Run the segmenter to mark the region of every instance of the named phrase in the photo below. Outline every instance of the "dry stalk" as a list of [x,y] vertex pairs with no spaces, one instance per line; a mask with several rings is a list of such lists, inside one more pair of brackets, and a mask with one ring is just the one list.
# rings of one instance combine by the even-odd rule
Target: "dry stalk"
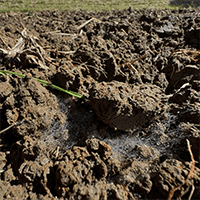
[[132,34],[133,32],[134,38],[136,36],[133,29],[134,29],[134,28],[130,22],[126,19],[125,22],[126,20],[127,24],[131,27]]
[[[168,198],[166,199],[171,200],[173,198],[175,191],[176,191],[182,187],[182,186],[186,184],[187,186],[188,184],[188,182],[190,178],[192,178],[193,175],[195,170],[195,162],[193,154],[191,149],[189,140],[187,138],[186,140],[187,144],[189,153],[190,153],[191,161],[191,165],[189,173],[186,179],[183,184],[182,184],[175,188],[173,188],[169,191]],[[194,190],[193,188],[190,194],[190,198],[192,197]]]
[[5,13],[6,19],[8,19],[8,15],[6,11]]
[[72,54],[76,52],[77,51],[57,51],[53,49],[45,49],[46,51],[51,52],[57,52],[63,54]]
[[46,65],[45,60],[49,62],[53,61],[51,60],[54,60],[47,56],[46,51],[35,41],[39,39],[38,38],[27,33],[26,28],[21,32],[22,37],[18,40],[17,44],[12,48],[8,50],[7,50],[0,48],[0,50],[4,55],[5,61],[8,63],[12,62],[17,60],[18,61],[25,64],[35,64],[40,66],[41,68],[45,69],[49,68]]
[[138,74],[140,73],[136,70],[136,68],[131,64],[129,65],[128,65],[131,69],[132,70]]
[[102,72],[106,78],[108,78],[105,71],[102,67],[98,68],[91,65],[87,65],[87,67],[93,68],[98,71]]
[[16,122],[4,129],[0,131],[0,135],[1,134],[14,127],[21,125],[24,121],[24,120],[19,121],[21,122]]
[[170,56],[171,58],[174,53],[175,53],[179,54],[177,53],[181,53],[188,57],[190,58],[188,59],[190,59],[195,62],[196,62],[200,59],[195,59],[196,56],[200,56],[200,51],[196,50],[190,50],[182,49],[178,49],[176,50],[170,54]]
[[53,32],[46,32],[48,33],[62,36],[72,36],[73,37],[77,35],[78,34],[71,34],[67,33]]
[[146,54],[133,60],[129,62],[129,61],[126,62],[121,65],[128,66],[129,66],[129,65],[134,63],[135,62],[140,60],[146,57],[148,55]]
[[27,16],[22,19],[25,20],[29,18],[32,18],[34,16]]
[[0,35],[0,38],[5,46],[7,47],[7,49],[11,50],[11,49]]
[[125,33],[127,32],[123,29],[120,30],[126,35],[128,35],[128,33]]
[[15,122],[15,123],[0,131],[0,135],[1,134],[5,132],[15,126],[16,126],[17,122]]
[[95,21],[101,22],[101,21],[95,18],[91,18],[91,19],[85,22],[76,29],[80,30],[81,29],[89,23],[94,20]]
[[67,51],[69,52],[65,51],[58,51],[58,53],[69,54],[73,54],[77,51]]
[[56,31],[45,32],[46,34],[50,33],[51,34],[56,33],[60,33],[61,31],[60,30],[56,30]]
[[[45,61],[42,55],[41,55],[40,51],[41,51],[42,53],[44,53],[44,49],[33,40],[33,37],[30,37],[30,39],[32,42],[35,48],[36,47],[36,50],[41,59],[42,59],[44,65],[45,65]],[[39,50],[41,50],[39,51]]]
[[188,198],[188,200],[191,200],[192,197],[195,189],[194,185],[190,186],[192,187],[191,192]]
[[40,17],[36,14],[35,13],[36,18],[40,19],[41,20],[46,21],[46,22],[50,20],[48,20]]
[[191,160],[191,164],[190,171],[187,177],[186,182],[191,178],[195,170],[195,162],[193,154],[191,148],[190,143],[188,139],[186,139],[189,153],[190,153]]
[[56,153],[55,158],[57,159],[59,154],[60,146],[57,146],[56,149]]
[[19,22],[23,29],[25,29],[25,27],[21,20],[19,19],[17,19],[17,18],[14,13],[13,15],[10,15],[17,21],[15,22]]

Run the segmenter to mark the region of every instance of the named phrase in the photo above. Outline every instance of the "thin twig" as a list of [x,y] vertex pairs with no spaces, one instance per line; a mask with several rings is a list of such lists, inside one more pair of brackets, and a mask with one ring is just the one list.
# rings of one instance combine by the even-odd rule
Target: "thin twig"
[[55,31],[45,32],[46,34],[49,33],[53,34],[54,33],[60,33],[61,31],[62,30],[57,30]]
[[6,44],[6,43],[2,37],[0,35],[0,38],[5,46],[10,50],[12,49]]
[[129,61],[126,62],[121,65],[126,65],[124,66],[128,65],[133,64],[133,63],[142,59],[146,57],[148,55],[146,54],[133,60],[129,62]]
[[37,15],[35,15],[38,19],[46,21],[50,21],[49,20],[42,18]]
[[166,199],[171,200],[173,198],[175,191],[176,191],[182,187],[183,185],[188,184],[188,181],[192,176],[194,172],[195,168],[195,162],[193,154],[191,150],[190,143],[188,139],[186,139],[187,144],[189,153],[190,153],[191,160],[191,164],[190,171],[186,179],[183,184],[182,184],[175,188],[173,188],[169,191],[168,198]]
[[193,173],[195,170],[195,162],[193,154],[191,149],[189,140],[187,138],[186,140],[187,144],[189,153],[190,153],[191,160],[191,164],[190,171],[187,177],[186,181],[190,180],[188,179],[192,177]]
[[11,125],[4,129],[5,130],[0,131],[0,135],[1,134],[5,132],[15,126],[17,123],[15,123]]
[[132,64],[129,65],[133,71],[137,72],[138,75],[139,73],[136,69]]
[[38,46],[41,47],[37,44],[36,46],[35,42],[31,36],[30,38],[31,40],[36,49],[36,50],[42,61],[44,66],[46,67],[44,68],[49,68],[45,66],[45,60],[41,54],[38,48],[37,49]]
[[126,19],[124,20],[129,24],[127,25],[131,26],[131,30],[135,38],[135,36],[136,36],[133,29],[134,28],[130,22]]
[[105,71],[102,67],[98,66],[102,69],[100,69],[91,65],[87,65],[85,66],[93,68],[103,73],[106,78],[107,78],[107,76]]
[[101,21],[95,18],[91,18],[91,19],[85,22],[76,29],[80,30],[81,29],[89,23],[94,20],[97,21],[101,22]]
[[76,34],[62,33],[58,31],[55,31],[51,32],[46,32],[46,34],[50,34],[64,36],[73,36],[73,37],[77,35],[78,34]]
[[15,22],[19,22],[23,29],[25,29],[25,27],[21,20],[20,19],[16,19],[18,18],[14,15],[11,16],[17,21]]
[[188,198],[188,200],[191,200],[192,197],[195,189],[194,185],[190,186],[192,187],[190,194]]
[[[59,53],[68,54],[72,54],[76,52],[77,51],[56,51]],[[55,52],[55,50],[53,49],[45,49],[46,51],[51,52]]]
[[65,51],[58,51],[58,53],[68,54],[72,54],[76,52],[77,51],[67,51],[69,52]]
[[76,29],[80,30],[81,29],[89,23],[95,19],[93,18],[91,18],[91,19],[87,21],[81,25]]
[[18,126],[22,124],[24,121],[24,120],[19,121],[21,122],[15,122],[15,123],[0,131],[0,135],[1,134],[14,127],[14,126]]
[[57,146],[56,151],[55,159],[56,158],[58,158],[60,146]]
[[128,35],[128,33],[123,29],[120,30],[126,35]]
[[6,19],[8,19],[8,15],[6,11],[5,13]]
[[[200,51],[196,50],[192,50],[182,49],[178,49],[176,50],[170,54],[170,56],[171,58],[173,54],[176,53],[182,53],[186,56],[190,58],[192,61],[196,62],[200,59],[196,59],[193,57],[199,54],[200,56]],[[193,55],[188,55],[188,53],[192,54]]]

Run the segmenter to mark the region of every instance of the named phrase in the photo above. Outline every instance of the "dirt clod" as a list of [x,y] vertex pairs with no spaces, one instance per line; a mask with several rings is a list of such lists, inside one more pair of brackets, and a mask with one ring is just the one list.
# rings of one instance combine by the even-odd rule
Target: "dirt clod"
[[[136,199],[200,199],[200,158],[199,153],[200,131],[200,48],[199,31],[200,23],[199,10],[192,8],[176,10],[136,10],[130,9],[119,11],[88,12],[78,11],[44,11],[37,13],[17,13],[13,15],[0,13],[1,24],[0,31],[0,160],[0,199],[117,199],[121,200]],[[65,89],[79,93],[84,96],[79,99],[50,87],[51,83]],[[3,70],[23,74],[23,78],[17,75],[4,75]],[[37,79],[45,80],[49,85],[42,85]]]

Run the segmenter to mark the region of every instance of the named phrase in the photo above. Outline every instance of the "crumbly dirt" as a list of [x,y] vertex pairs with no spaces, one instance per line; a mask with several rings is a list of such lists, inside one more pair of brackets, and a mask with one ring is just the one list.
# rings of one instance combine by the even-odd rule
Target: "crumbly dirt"
[[[79,11],[69,12],[55,10],[36,13],[0,13],[0,69],[16,72],[27,75],[23,78],[15,75],[8,76],[0,75],[0,120],[1,130],[14,125],[6,131],[1,131],[0,144],[1,149],[0,154],[0,199],[151,199],[200,199],[200,115],[200,11],[192,8],[177,10],[134,10],[130,8],[122,11],[86,12]],[[19,39],[25,27],[27,32],[42,48],[33,48],[14,55],[4,53],[14,47]],[[82,99],[74,98],[62,92],[41,84],[34,77],[44,80],[63,88],[83,95]],[[45,61],[40,57],[41,49],[45,55]],[[92,18],[87,24],[83,24]]]

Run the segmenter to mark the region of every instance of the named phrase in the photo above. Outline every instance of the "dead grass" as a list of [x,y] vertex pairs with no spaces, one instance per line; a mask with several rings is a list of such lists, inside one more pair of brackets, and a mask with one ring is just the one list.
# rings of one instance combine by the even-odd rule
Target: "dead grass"
[[[183,7],[185,0],[130,0],[77,0],[24,0],[1,0],[0,3],[0,12],[20,12],[48,10],[56,9],[61,10],[66,10],[70,11],[75,10],[84,10],[93,11],[108,10],[112,10],[116,9],[119,10],[126,9],[130,6],[134,9],[147,9],[154,8],[152,9],[165,8],[171,8],[171,9]],[[188,1],[188,5],[192,5],[192,1]]]

